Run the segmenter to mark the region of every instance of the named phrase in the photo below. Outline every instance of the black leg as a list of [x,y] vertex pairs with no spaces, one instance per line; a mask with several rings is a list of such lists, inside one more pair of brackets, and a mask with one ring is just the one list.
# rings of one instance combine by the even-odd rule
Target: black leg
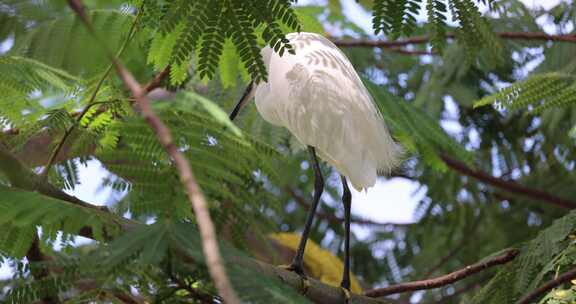
[[313,221],[315,213],[319,204],[320,198],[323,191],[324,186],[324,182],[320,168],[314,148],[308,145],[308,150],[311,157],[312,167],[314,171],[315,178],[314,189],[313,204],[311,208],[308,213],[305,226],[303,231],[298,249],[294,258],[289,268],[299,274],[304,276],[303,269],[303,258],[306,244]]
[[234,120],[234,119],[238,114],[240,110],[253,96],[253,91],[254,85],[253,81],[251,81],[245,90],[242,96],[236,104],[234,108],[230,114],[229,117],[230,120]]
[[345,177],[341,174],[341,179],[343,187],[343,194],[342,199],[344,207],[345,215],[345,248],[344,269],[342,278],[341,287],[350,290],[350,234],[351,210],[351,193],[349,188]]

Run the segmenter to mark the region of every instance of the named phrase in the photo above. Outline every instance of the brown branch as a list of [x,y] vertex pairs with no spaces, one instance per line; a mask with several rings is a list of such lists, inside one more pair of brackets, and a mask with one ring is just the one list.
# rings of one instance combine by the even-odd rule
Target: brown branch
[[385,51],[404,55],[419,56],[425,55],[434,56],[440,55],[439,53],[431,52],[433,51],[419,50],[408,50],[404,48],[398,47],[387,47],[382,49],[386,50]]
[[[222,262],[215,230],[208,208],[206,200],[198,184],[187,160],[174,143],[171,132],[152,109],[144,89],[133,76],[118,60],[109,50],[105,50],[117,73],[126,87],[131,93],[144,118],[166,151],[170,155],[179,174],[180,180],[185,188],[195,214],[202,240],[202,246],[209,272],[220,295],[227,304],[240,304],[239,299],[231,285]],[[68,0],[69,5],[78,16],[92,35],[96,39],[100,46],[106,47],[94,30],[88,17],[85,13],[83,4],[81,0]]]
[[340,47],[348,47],[346,48],[355,47],[367,47],[390,48],[395,48],[410,45],[427,43],[430,39],[426,36],[419,36],[415,37],[409,38],[402,40],[375,40],[357,39],[353,40],[349,39],[331,39],[334,44]]
[[115,68],[125,85],[132,93],[140,109],[145,120],[153,130],[156,136],[168,154],[170,155],[179,174],[181,182],[185,188],[190,202],[196,217],[202,240],[202,246],[209,272],[220,294],[226,303],[235,304],[240,302],[228,279],[219,250],[214,225],[209,214],[208,205],[204,196],[198,184],[187,160],[174,143],[169,129],[153,111],[143,89],[128,70],[122,65],[114,59]]
[[[290,271],[268,264],[251,259],[245,258],[238,260],[238,264],[253,269],[266,276],[279,278],[283,283],[295,289],[300,290],[302,289],[302,278],[294,272]],[[310,284],[304,295],[314,303],[322,304],[345,303],[345,299],[341,288],[325,284],[313,278],[308,278]],[[371,298],[366,296],[352,293],[351,297],[347,303],[350,304],[391,304],[391,301]]]
[[441,154],[440,157],[448,167],[460,173],[477,179],[485,183],[509,192],[529,197],[530,198],[543,201],[561,208],[570,209],[576,208],[576,202],[556,196],[545,191],[524,186],[512,181],[508,181],[498,178],[478,169],[474,169],[469,167],[464,163],[445,154]]
[[463,279],[471,275],[491,267],[507,263],[513,260],[518,255],[519,251],[515,249],[510,249],[504,253],[490,259],[467,266],[464,268],[442,276],[431,279],[429,279],[404,283],[383,288],[369,290],[365,292],[365,296],[376,297],[380,297],[392,294],[400,293],[408,291],[431,289],[447,285]]
[[547,282],[533,291],[526,295],[520,300],[516,304],[528,304],[534,302],[550,290],[567,282],[575,278],[576,278],[576,268],[569,271],[564,273],[556,278]]
[[166,68],[159,73],[154,76],[153,79],[148,82],[143,88],[146,93],[149,93],[155,89],[160,87],[162,82],[170,73],[170,66],[167,66]]
[[[44,254],[41,250],[39,245],[39,241],[37,233],[38,232],[34,232],[34,238],[26,254],[27,262],[34,263],[45,263],[52,260],[52,258]],[[38,269],[31,265],[31,274],[35,280],[40,280],[49,276],[48,268],[44,264]],[[45,304],[53,304],[60,303],[57,295],[45,295],[41,297],[41,302]]]
[[[333,43],[341,47],[369,47],[388,48],[392,48],[410,45],[428,43],[430,40],[428,36],[419,36],[410,38],[402,40],[391,41],[379,40],[350,40],[332,39]],[[525,40],[548,41],[567,42],[576,43],[576,35],[550,35],[540,32],[499,32],[501,33],[494,33],[501,38],[512,40]],[[453,38],[456,36],[452,33],[448,33],[445,38]]]
[[525,40],[553,41],[564,42],[569,42],[576,43],[576,35],[572,34],[560,35],[551,35],[541,32],[501,32],[496,34],[502,38],[508,39]]

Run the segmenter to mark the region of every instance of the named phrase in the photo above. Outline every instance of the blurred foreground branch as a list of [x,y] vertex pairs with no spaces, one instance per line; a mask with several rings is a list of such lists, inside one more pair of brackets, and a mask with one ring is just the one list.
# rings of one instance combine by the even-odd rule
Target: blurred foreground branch
[[193,209],[202,240],[202,246],[208,270],[220,295],[227,304],[239,304],[240,301],[230,282],[224,266],[220,252],[215,228],[208,209],[208,204],[187,160],[174,142],[170,130],[156,114],[153,110],[147,97],[146,89],[141,86],[134,77],[105,46],[104,42],[100,40],[93,28],[90,20],[85,12],[82,0],[68,0],[69,5],[92,35],[105,50],[115,69],[125,86],[131,93],[145,120],[154,132],[157,138],[172,159],[177,170],[181,182],[185,189]]

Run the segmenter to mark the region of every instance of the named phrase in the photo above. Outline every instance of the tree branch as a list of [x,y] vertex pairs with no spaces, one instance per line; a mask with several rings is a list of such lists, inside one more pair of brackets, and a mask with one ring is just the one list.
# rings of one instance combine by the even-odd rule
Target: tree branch
[[[350,40],[332,39],[333,43],[340,47],[367,47],[390,48],[395,48],[409,45],[422,44],[428,43],[430,39],[428,36],[417,36],[415,37],[409,38],[402,40],[389,41],[381,40]],[[499,32],[501,33],[494,33],[501,38],[512,40],[525,40],[548,41],[567,42],[576,43],[576,35],[550,35],[540,32]],[[454,33],[448,33],[445,38],[453,38],[455,37]]]
[[513,260],[518,255],[519,251],[515,249],[510,249],[504,253],[485,261],[470,265],[464,268],[436,278],[418,281],[409,282],[382,288],[369,290],[365,292],[365,296],[376,297],[380,297],[392,294],[418,290],[431,289],[447,285],[463,279],[471,275],[491,267],[507,263]]
[[[39,245],[39,241],[38,236],[36,231],[34,237],[34,238],[26,254],[27,259],[30,263],[39,262],[43,262],[45,263],[52,260],[52,258],[42,253]],[[40,280],[47,277],[49,274],[48,268],[44,268],[36,269],[33,267],[31,267],[31,274],[35,280]],[[45,304],[55,304],[60,303],[57,295],[55,296],[47,295],[42,297],[41,301]]]
[[155,89],[160,87],[162,82],[170,73],[170,66],[167,66],[167,67],[153,77],[153,79],[148,82],[143,88],[146,93],[149,93]]
[[[277,277],[286,284],[297,290],[302,289],[302,278],[294,272],[285,270],[281,268],[268,264],[251,259],[242,259],[237,262],[252,269],[256,269],[258,272],[270,277]],[[307,289],[304,295],[314,303],[323,304],[344,303],[344,296],[342,290],[339,288],[325,284],[313,278],[308,278],[310,285]],[[375,299],[365,296],[352,293],[348,304],[362,304],[391,303],[386,300]]]
[[516,304],[528,304],[534,302],[550,290],[567,282],[575,278],[576,278],[576,268],[569,271],[564,273],[556,278],[547,282],[535,290],[526,295],[520,300]]
[[408,50],[404,48],[398,47],[387,47],[383,49],[389,52],[396,53],[404,55],[408,55],[419,56],[425,55],[434,56],[440,55],[439,53],[431,52],[433,51],[419,50]]
[[208,208],[206,200],[198,184],[187,160],[174,143],[172,137],[171,132],[152,109],[144,89],[131,74],[105,46],[104,42],[100,40],[93,28],[89,19],[85,12],[82,0],[68,0],[69,5],[77,15],[91,34],[104,49],[112,63],[119,77],[132,94],[144,118],[166,151],[170,155],[179,174],[180,180],[185,188],[193,209],[202,239],[202,246],[209,272],[220,295],[227,304],[240,304],[239,299],[231,285],[222,262],[215,230]]
[[543,201],[561,208],[570,209],[576,208],[576,202],[556,196],[545,191],[524,186],[512,181],[507,181],[493,176],[481,170],[470,168],[464,163],[445,154],[441,154],[440,157],[447,166],[460,173],[477,179],[485,183],[509,192],[529,197],[535,199]]

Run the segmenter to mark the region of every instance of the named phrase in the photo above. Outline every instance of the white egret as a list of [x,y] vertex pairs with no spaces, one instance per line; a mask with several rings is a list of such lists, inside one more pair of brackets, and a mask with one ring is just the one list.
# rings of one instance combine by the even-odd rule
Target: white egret
[[344,270],[341,287],[349,291],[350,286],[349,269],[349,250],[351,194],[347,184],[348,178],[355,189],[360,190],[368,188],[375,184],[378,172],[390,172],[399,162],[400,149],[390,136],[382,117],[371,96],[348,59],[331,41],[318,34],[301,32],[288,34],[287,36],[296,53],[280,56],[268,46],[261,51],[268,73],[268,81],[257,84],[250,84],[230,115],[230,119],[234,119],[242,107],[255,96],[256,108],[266,121],[287,128],[300,142],[308,147],[315,176],[315,187],[312,207],[309,212],[297,252],[289,268],[303,277],[303,255],[310,228],[324,187],[324,183],[316,155],[334,167],[340,174],[343,187],[343,202],[345,213],[345,251]]

